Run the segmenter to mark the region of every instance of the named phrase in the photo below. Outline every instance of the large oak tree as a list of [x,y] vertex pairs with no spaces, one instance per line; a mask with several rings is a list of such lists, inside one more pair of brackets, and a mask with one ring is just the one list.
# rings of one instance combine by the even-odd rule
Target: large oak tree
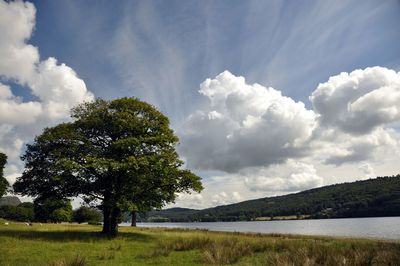
[[96,101],[82,104],[72,110],[73,122],[61,124],[52,128],[48,128],[29,145],[23,158],[25,162],[25,170],[22,176],[18,178],[14,186],[14,190],[24,195],[44,198],[56,195],[60,197],[70,197],[79,196],[89,203],[99,203],[104,216],[103,233],[114,236],[118,233],[118,218],[124,210],[139,210],[155,208],[159,208],[170,202],[174,201],[177,193],[182,192],[201,191],[202,187],[200,178],[188,170],[182,168],[183,163],[175,150],[178,140],[170,126],[168,118],[149,104],[134,98],[123,98],[110,101],[98,99]]

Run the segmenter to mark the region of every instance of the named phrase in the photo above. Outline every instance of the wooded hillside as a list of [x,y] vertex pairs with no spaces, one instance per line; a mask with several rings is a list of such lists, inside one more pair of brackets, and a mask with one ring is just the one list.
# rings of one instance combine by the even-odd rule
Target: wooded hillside
[[176,222],[193,221],[228,221],[251,220],[261,217],[294,216],[299,217],[305,215],[311,218],[333,218],[358,217],[400,216],[400,175],[377,178],[349,183],[338,184],[312,189],[297,193],[281,196],[264,198],[253,200],[201,210],[185,209],[178,208],[149,212],[146,218],[157,217],[169,218],[167,220]]

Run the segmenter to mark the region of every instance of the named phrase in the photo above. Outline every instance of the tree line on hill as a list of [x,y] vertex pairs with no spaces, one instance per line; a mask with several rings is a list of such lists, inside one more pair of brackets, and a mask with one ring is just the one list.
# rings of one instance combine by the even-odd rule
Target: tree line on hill
[[275,219],[280,216],[290,216],[294,218],[335,218],[368,217],[400,216],[400,175],[388,176],[349,183],[338,184],[312,189],[297,193],[281,196],[264,198],[201,210],[179,208],[175,208],[166,210],[148,212],[146,216],[141,217],[141,221],[152,221],[191,222],[200,221],[204,222],[217,221],[250,221],[264,218]]

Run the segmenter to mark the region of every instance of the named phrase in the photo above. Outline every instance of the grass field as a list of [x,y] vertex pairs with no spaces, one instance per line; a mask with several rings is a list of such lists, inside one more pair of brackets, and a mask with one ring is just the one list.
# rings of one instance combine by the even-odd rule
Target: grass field
[[196,230],[130,228],[120,227],[120,236],[112,240],[102,237],[99,233],[101,226],[63,224],[49,224],[28,226],[22,223],[11,223],[7,226],[0,220],[0,265],[74,265],[78,266],[91,265],[213,265],[227,264],[244,265],[400,265],[400,243],[360,239],[346,239],[319,237],[230,233],[225,233]]

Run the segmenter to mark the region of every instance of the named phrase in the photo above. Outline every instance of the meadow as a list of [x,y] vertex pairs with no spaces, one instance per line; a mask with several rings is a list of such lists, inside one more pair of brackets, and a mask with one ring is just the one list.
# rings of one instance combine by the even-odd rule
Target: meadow
[[227,233],[196,230],[121,227],[119,236],[114,239],[105,238],[99,233],[102,227],[91,225],[65,224],[34,224],[30,227],[24,223],[9,222],[8,226],[0,218],[0,265],[51,265],[55,266],[116,265],[219,265],[223,264],[246,265],[400,265],[400,243],[380,240],[338,238],[272,234],[268,235],[262,234]]

